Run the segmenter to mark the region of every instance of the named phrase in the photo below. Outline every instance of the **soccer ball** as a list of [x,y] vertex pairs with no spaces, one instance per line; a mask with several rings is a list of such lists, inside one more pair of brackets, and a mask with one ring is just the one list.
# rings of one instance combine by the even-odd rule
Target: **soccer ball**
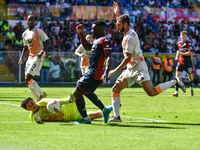
[[61,110],[62,106],[61,102],[59,100],[54,99],[50,100],[47,104],[47,110],[51,113],[55,114],[59,112]]

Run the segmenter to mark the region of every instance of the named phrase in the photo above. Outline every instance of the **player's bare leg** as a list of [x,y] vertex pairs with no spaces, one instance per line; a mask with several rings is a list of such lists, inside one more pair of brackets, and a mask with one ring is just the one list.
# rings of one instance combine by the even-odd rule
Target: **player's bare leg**
[[[178,86],[175,86],[175,91],[176,89],[175,93],[171,94],[173,95],[171,96],[178,97]],[[176,77],[181,76],[182,75],[182,71],[176,71]]]
[[118,77],[118,78],[115,83],[113,87],[112,88],[112,103],[114,115],[113,118],[109,119],[108,122],[121,122],[121,120],[119,110],[121,101],[120,98],[120,92],[129,85],[128,84],[128,83],[125,71]]
[[191,73],[187,73],[188,78],[190,82],[190,95],[193,96],[194,94],[193,88],[194,84],[193,74]]
[[[29,74],[26,74],[25,79],[25,81],[27,85],[31,91],[31,92],[38,102],[40,99],[47,97],[46,96],[48,95],[44,92],[43,92],[35,80],[33,80],[33,75]],[[38,101],[38,95],[35,93],[38,93],[40,96]]]
[[88,112],[89,115],[91,120],[99,118],[102,118],[103,116],[102,112],[100,111],[102,110],[95,112],[90,111],[92,112]]

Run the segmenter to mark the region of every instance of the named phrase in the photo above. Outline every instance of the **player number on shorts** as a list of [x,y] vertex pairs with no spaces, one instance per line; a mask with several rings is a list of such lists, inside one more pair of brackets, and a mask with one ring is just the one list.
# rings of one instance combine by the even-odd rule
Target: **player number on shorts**
[[192,73],[192,68],[188,68],[188,73]]

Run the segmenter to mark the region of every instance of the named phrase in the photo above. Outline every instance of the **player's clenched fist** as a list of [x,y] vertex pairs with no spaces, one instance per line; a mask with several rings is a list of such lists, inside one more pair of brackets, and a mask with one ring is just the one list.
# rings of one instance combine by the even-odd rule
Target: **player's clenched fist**
[[77,26],[76,29],[78,33],[81,33],[83,31],[83,27],[81,23],[80,25]]
[[23,64],[23,60],[21,58],[18,62],[19,65]]

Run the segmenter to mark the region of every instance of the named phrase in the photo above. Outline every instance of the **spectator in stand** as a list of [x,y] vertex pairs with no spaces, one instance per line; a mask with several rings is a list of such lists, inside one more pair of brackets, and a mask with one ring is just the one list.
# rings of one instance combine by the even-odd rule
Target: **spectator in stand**
[[59,27],[57,23],[54,23],[54,24],[51,29],[51,32],[54,28],[56,33],[58,35],[59,34],[60,26]]
[[72,25],[71,23],[71,28],[74,30],[76,30],[76,28],[78,25],[74,19]]
[[51,19],[51,22],[48,27],[48,31],[51,31],[52,27],[54,26],[55,20],[53,19]]
[[58,46],[62,45],[63,42],[61,38],[59,37],[61,36],[57,36],[57,38],[56,42]]
[[142,51],[145,52],[150,52],[146,45],[147,44],[143,44]]
[[195,38],[192,37],[192,35],[189,35],[189,40],[187,40],[191,42],[191,46],[194,47],[196,43],[197,42]]
[[182,0],[181,3],[181,5],[185,7],[188,6],[188,1],[186,0]]
[[19,35],[20,37],[21,32],[22,34],[22,30],[21,27],[23,26],[21,21],[17,23],[14,27],[15,28],[13,28],[16,35],[16,39]]
[[190,2],[189,6],[187,7],[191,14],[193,11],[195,11],[195,7],[193,6],[193,2]]
[[2,30],[3,35],[6,36],[7,32],[9,32],[9,30],[11,27],[8,22],[7,20],[6,23],[3,25]]
[[160,8],[162,4],[161,4],[159,0],[156,0],[155,5],[156,3],[157,7],[159,7]]
[[0,38],[0,51],[6,51],[6,45],[4,41],[3,43],[3,38],[1,36]]
[[15,41],[15,46],[19,48],[22,48],[23,46],[23,41],[21,37],[19,35],[18,37]]
[[145,5],[145,0],[140,0],[139,4],[140,4],[141,7],[144,7]]
[[169,7],[168,8],[165,1],[161,7],[161,9],[165,12],[167,12],[167,10]]
[[167,36],[167,43],[169,43],[173,44],[174,43],[172,35],[171,34],[168,38]]
[[68,40],[65,40],[61,46],[64,51],[65,52],[69,52],[71,50],[71,46]]
[[149,3],[152,8],[155,2],[154,0],[150,0]]
[[186,30],[187,28],[187,26],[186,26],[184,21],[181,22],[181,26],[180,30]]
[[44,31],[45,30],[45,26],[44,28],[42,21],[40,24],[40,27],[38,27]]
[[53,36],[57,37],[57,34],[54,27],[51,31],[50,36],[52,37]]
[[171,53],[176,53],[177,51],[177,50],[176,46],[177,48],[176,44],[173,44],[172,46]]
[[168,53],[172,53],[172,50],[173,48],[171,43],[167,43],[167,49],[170,50],[166,52]]
[[35,26],[39,28],[42,21],[41,21],[39,16],[38,16],[36,21]]
[[158,30],[159,26],[157,21],[155,19],[154,22],[152,26],[152,27],[155,31],[155,33],[158,33]]
[[154,29],[153,28],[149,35],[151,35],[151,36],[153,39],[156,38],[156,33]]
[[49,71],[50,73],[50,77],[52,82],[59,82],[60,80],[61,70],[60,66],[57,62],[57,60],[53,60],[53,64],[51,63],[50,67],[50,71]]
[[15,43],[15,41],[16,37],[14,32],[12,31],[12,27],[11,29],[10,27],[9,32],[7,32],[6,36],[8,42],[9,40],[9,44],[11,41],[11,43]]
[[153,18],[151,13],[150,13],[147,19],[147,24],[151,27],[152,27],[154,22],[154,18]]
[[153,45],[152,49],[151,47],[149,51],[153,53],[158,53],[159,51],[157,47],[158,47],[157,44],[153,44]]
[[188,25],[187,28],[188,35],[191,35],[193,32],[193,30],[192,30],[190,25]]
[[151,9],[152,9],[149,3],[149,1],[147,1],[145,7],[144,5],[143,9],[146,10],[149,15],[151,13]]
[[130,12],[130,17],[132,22],[135,23],[137,19],[137,16],[142,13],[141,12],[136,6],[135,8],[134,6],[133,11]]
[[159,54],[157,51],[155,54],[155,57],[152,58],[152,63],[153,67],[152,65],[153,69],[153,82],[152,82],[154,86],[155,84],[155,78],[157,75],[157,84],[161,83],[160,82],[160,78],[161,64],[161,59],[159,58]]
[[194,47],[193,49],[194,49],[195,54],[200,54],[200,51],[199,42],[197,42]]
[[166,24],[166,29],[169,31],[173,29],[173,26],[171,21],[168,21],[167,26]]
[[166,0],[166,5],[168,8],[171,4],[171,0]]
[[161,43],[159,49],[160,52],[162,53],[166,53],[167,50],[164,44],[165,43]]
[[108,6],[107,2],[108,1],[104,0],[103,1],[100,6]]
[[172,0],[172,4],[176,6],[179,5],[180,5],[180,0]]

